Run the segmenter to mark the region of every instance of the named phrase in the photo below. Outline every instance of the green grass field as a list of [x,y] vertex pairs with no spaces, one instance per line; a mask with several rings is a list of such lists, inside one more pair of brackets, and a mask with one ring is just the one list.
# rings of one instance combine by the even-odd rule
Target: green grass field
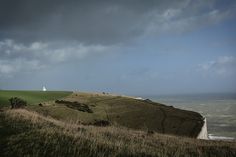
[[53,100],[65,97],[71,94],[73,92],[57,91],[49,91],[45,92],[41,91],[16,91],[0,90],[0,107],[7,106],[9,106],[9,99],[12,97],[18,97],[23,99],[27,101],[28,104],[36,104],[42,102]]

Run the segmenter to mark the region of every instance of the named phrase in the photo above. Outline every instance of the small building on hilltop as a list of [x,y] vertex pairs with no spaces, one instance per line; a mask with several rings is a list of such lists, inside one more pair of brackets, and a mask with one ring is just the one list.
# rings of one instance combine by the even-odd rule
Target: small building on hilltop
[[44,85],[42,91],[45,91],[43,92],[47,91],[47,90],[45,86]]

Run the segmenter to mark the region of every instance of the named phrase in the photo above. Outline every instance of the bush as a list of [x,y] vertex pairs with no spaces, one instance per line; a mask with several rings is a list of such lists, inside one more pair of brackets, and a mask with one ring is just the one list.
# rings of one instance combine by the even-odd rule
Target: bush
[[21,108],[27,105],[27,102],[24,100],[20,98],[16,97],[13,97],[9,99],[12,110],[14,108]]
[[63,104],[70,108],[78,110],[84,112],[93,113],[92,108],[91,110],[87,104],[86,104],[75,101],[74,102],[63,100],[56,100],[55,103],[59,104]]
[[106,120],[95,120],[95,123],[94,121],[93,125],[98,126],[109,126],[110,124],[110,122]]

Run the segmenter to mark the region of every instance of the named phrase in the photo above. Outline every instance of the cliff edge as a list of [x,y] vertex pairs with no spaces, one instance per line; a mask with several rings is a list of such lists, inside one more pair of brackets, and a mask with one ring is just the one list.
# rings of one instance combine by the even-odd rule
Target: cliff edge
[[205,140],[209,139],[208,136],[207,125],[207,121],[205,117],[204,119],[204,123],[199,134],[198,133],[197,139],[207,139]]

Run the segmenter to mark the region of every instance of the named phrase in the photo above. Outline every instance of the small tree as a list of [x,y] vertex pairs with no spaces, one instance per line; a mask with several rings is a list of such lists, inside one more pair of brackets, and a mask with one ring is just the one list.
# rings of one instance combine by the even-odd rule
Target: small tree
[[27,102],[17,97],[13,97],[9,99],[12,110],[14,108],[21,108],[27,105]]

